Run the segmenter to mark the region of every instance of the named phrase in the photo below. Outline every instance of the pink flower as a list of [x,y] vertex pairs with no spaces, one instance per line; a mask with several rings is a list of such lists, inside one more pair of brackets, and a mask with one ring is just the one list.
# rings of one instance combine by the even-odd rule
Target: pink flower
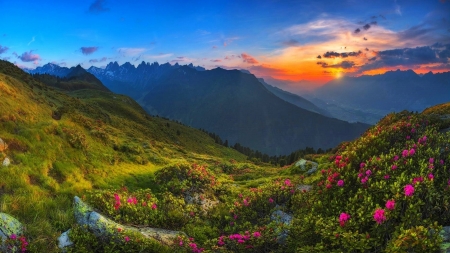
[[441,166],[442,165],[444,164],[444,160],[441,159],[440,162]]
[[130,239],[128,236],[125,236],[124,238],[127,243]]
[[397,165],[393,164],[395,165],[392,165],[391,169],[394,170],[396,170],[398,168]]
[[245,206],[249,206],[249,202],[248,199],[244,199],[243,202],[243,203]]
[[415,129],[413,127],[411,130],[411,133],[415,133]]
[[364,168],[366,164],[363,162],[361,163],[360,164],[360,168]]
[[365,172],[367,176],[370,176],[372,174],[371,170],[368,170]]
[[415,185],[416,183],[423,182],[423,177],[419,176],[421,177],[417,177],[413,179],[412,184]]
[[408,140],[410,140],[410,136],[409,135],[405,138]]
[[261,236],[261,233],[257,231],[253,233],[253,237],[257,238]]
[[269,203],[273,203],[275,201],[271,198],[269,198]]
[[351,216],[348,214],[343,212],[343,213],[340,214],[339,220],[340,222],[340,226],[343,227],[348,220],[349,220]]
[[384,178],[385,179],[387,180],[391,177],[389,175],[385,175]]
[[367,184],[366,183],[368,180],[368,178],[366,177],[362,179],[361,178],[361,183],[363,184]]
[[361,173],[360,173],[358,174],[358,178],[360,178],[364,175]]
[[405,186],[404,189],[405,196],[412,196],[414,192],[414,187],[411,185],[409,184]]
[[411,156],[415,154],[415,150],[414,149],[410,149],[412,150],[409,150],[409,155]]
[[433,164],[434,162],[434,158],[430,158],[429,161],[430,164]]
[[10,237],[10,239],[15,240],[17,239],[17,236],[15,234],[11,234]]
[[429,180],[433,180],[434,178],[434,176],[431,172],[429,175],[428,173],[428,178]]
[[402,152],[402,156],[405,157],[407,157],[409,152],[408,150],[403,150]]
[[399,156],[397,155],[394,156],[394,161],[397,161],[399,158]]
[[395,200],[388,200],[385,205],[387,209],[392,210],[394,210],[395,206]]
[[179,242],[179,246],[183,246],[183,241],[181,239]]
[[158,208],[157,207],[156,203],[153,203],[151,207],[153,211],[154,210]]
[[342,187],[344,186],[344,180],[340,180],[337,182],[337,186]]
[[374,220],[379,224],[382,224],[386,219],[385,214],[384,216],[385,210],[383,209],[376,209],[373,216]]
[[291,182],[290,179],[286,179],[284,182],[286,186],[291,186]]

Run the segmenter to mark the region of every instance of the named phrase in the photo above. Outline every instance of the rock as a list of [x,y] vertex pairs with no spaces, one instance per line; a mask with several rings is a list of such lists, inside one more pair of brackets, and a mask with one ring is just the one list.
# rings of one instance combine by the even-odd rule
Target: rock
[[74,242],[70,241],[69,235],[70,229],[60,235],[58,238],[58,246],[61,250],[62,248],[64,253],[65,251],[64,249],[73,245],[73,243]]
[[11,216],[5,213],[0,213],[0,252],[5,252],[7,251],[6,247],[8,246],[4,245],[3,246],[3,241],[7,239],[13,234],[17,235],[18,236],[22,235],[23,231],[23,227],[21,223],[18,220]]
[[[293,218],[292,215],[291,215],[280,210],[275,210],[271,215],[271,220],[276,222],[277,224],[281,224],[287,226],[291,224]],[[288,229],[281,229],[283,230],[279,231],[277,239],[277,242],[281,244],[284,244],[287,238],[288,234]]]
[[[300,159],[300,160],[296,162],[294,166],[298,168],[299,166],[301,170],[302,171],[306,171],[306,174],[309,175],[310,175],[317,171],[318,165],[316,162],[308,161],[304,159]],[[306,165],[310,165],[311,168],[307,170],[308,166]]]
[[191,191],[186,191],[184,194],[184,199],[187,205],[188,204],[195,204],[200,205],[204,213],[208,213],[206,212],[219,204],[219,201],[207,198],[208,197],[201,197],[201,194],[195,192],[193,193],[189,192]]
[[5,151],[8,147],[8,146],[0,137],[0,152],[1,152]]
[[441,230],[440,234],[443,239],[443,243],[441,245],[441,252],[444,253],[450,253],[450,226],[446,226]]
[[93,209],[82,201],[79,197],[75,196],[74,199],[74,210],[75,218],[78,224],[82,226],[86,225],[89,231],[93,233],[96,237],[106,238],[110,237],[119,230],[124,231],[131,231],[138,232],[146,238],[151,238],[156,240],[164,244],[172,245],[178,235],[183,233],[179,231],[174,231],[163,229],[146,227],[142,227],[138,228],[119,224],[107,218],[93,210]]
[[7,157],[6,157],[3,162],[2,165],[2,166],[7,167],[10,165],[10,159]]

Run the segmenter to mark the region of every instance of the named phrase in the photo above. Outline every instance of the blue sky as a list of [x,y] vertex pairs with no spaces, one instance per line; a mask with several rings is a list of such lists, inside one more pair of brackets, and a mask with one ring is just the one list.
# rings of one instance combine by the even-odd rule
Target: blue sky
[[79,64],[86,68],[93,66],[104,67],[108,62],[117,61],[120,65],[128,61],[135,65],[142,61],[163,63],[167,62],[185,64],[192,63],[209,69],[219,66],[229,68],[246,68],[257,75],[295,82],[306,80],[320,83],[342,75],[376,74],[391,69],[412,69],[420,73],[430,71],[449,71],[450,43],[450,1],[439,0],[377,1],[346,0],[342,1],[262,1],[175,1],[103,0],[69,1],[19,1],[0,0],[0,58],[13,62],[22,67],[33,68],[50,62],[69,67]]

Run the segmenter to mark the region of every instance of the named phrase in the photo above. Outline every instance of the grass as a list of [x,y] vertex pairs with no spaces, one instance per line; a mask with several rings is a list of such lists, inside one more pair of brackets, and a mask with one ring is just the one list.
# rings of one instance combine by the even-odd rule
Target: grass
[[[56,238],[73,225],[72,200],[74,195],[82,195],[86,190],[119,187],[124,185],[131,189],[145,188],[158,189],[154,181],[154,172],[167,164],[185,161],[192,163],[219,163],[231,160],[245,161],[245,156],[229,148],[217,145],[209,136],[201,131],[167,120],[149,116],[138,104],[128,97],[107,92],[88,90],[64,92],[43,85],[7,62],[0,61],[0,137],[11,146],[0,157],[9,157],[12,164],[8,167],[0,167],[1,178],[0,185],[0,212],[10,213],[25,225],[30,244],[28,248],[33,252],[58,252]],[[52,114],[57,111],[63,116],[58,120],[53,119]]]

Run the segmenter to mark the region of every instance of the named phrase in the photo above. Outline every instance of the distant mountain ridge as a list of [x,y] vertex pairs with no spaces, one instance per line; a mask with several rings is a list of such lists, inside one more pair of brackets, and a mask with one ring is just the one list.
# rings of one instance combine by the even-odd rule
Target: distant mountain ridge
[[[413,70],[402,71],[399,70],[395,71],[389,71],[384,74],[371,76],[349,77],[345,77],[333,80],[312,92],[311,94],[304,94],[308,99],[320,107],[331,112],[332,115],[338,118],[345,118],[349,121],[358,121],[370,123],[374,123],[387,114],[391,112],[398,112],[403,110],[418,111],[423,111],[425,108],[450,101],[450,72],[438,73],[434,74],[430,72],[422,76],[416,74]],[[361,120],[365,113],[368,121]]]
[[51,68],[57,73],[66,73],[66,76],[58,76],[54,75],[55,73],[51,74],[47,73],[43,74],[34,74],[34,77],[47,85],[64,90],[69,91],[79,90],[84,89],[91,89],[109,92],[111,91],[108,88],[104,86],[102,82],[93,75],[85,70],[79,65],[78,65],[67,70],[65,69]]
[[149,112],[169,118],[197,128],[202,128],[218,134],[224,140],[228,140],[231,144],[238,143],[271,155],[286,154],[300,148],[310,147],[319,148],[329,148],[345,140],[350,140],[358,136],[370,126],[359,123],[353,124],[323,116],[298,107],[279,98],[269,91],[254,75],[243,73],[238,70],[227,70],[219,68],[205,71],[197,71],[186,66],[182,66],[169,72],[160,78],[158,83],[140,100],[140,104]]

